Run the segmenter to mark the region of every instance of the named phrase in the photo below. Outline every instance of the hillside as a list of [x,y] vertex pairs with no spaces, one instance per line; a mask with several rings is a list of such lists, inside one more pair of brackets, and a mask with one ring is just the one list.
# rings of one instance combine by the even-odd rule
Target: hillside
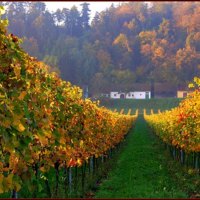
[[123,3],[117,6],[112,6],[108,9],[96,14],[89,25],[91,7],[89,3],[82,4],[82,9],[80,13],[75,5],[70,9],[62,9],[52,13],[48,11],[43,2],[7,2],[7,13],[3,16],[8,18],[10,22],[9,27],[10,32],[25,38],[22,47],[32,55],[52,66],[54,66],[54,70],[59,71],[62,78],[84,88],[88,86],[90,96],[104,92],[108,92],[114,89],[123,90],[132,90],[136,84],[142,83],[149,87],[150,83],[169,85],[159,93],[165,96],[174,96],[177,89],[184,89],[194,76],[198,76],[200,73],[199,67],[200,55],[200,2],[151,2],[150,6],[142,2],[133,2]]

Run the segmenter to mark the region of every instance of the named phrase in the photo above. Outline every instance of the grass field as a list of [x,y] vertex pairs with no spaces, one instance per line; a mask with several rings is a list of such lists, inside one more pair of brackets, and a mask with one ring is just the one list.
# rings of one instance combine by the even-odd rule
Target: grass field
[[124,113],[127,113],[130,108],[132,110],[131,113],[133,115],[138,108],[140,114],[142,114],[144,109],[146,109],[148,115],[149,113],[150,115],[150,110],[153,109],[154,113],[157,113],[160,108],[160,111],[169,110],[179,105],[179,104],[182,100],[183,99],[173,98],[165,98],[163,99],[140,99],[142,100],[134,99],[106,99],[100,100],[100,105],[104,106],[112,110],[117,109],[117,111],[121,111],[119,110],[124,109]]
[[144,120],[142,116],[140,115],[136,123],[136,127],[132,130],[127,139],[127,143],[126,147],[121,153],[114,167],[110,172],[107,179],[103,181],[100,185],[99,189],[96,193],[96,198],[186,198],[187,194],[182,190],[178,182],[175,181],[166,164],[171,159],[167,156],[163,156],[164,152],[164,148],[151,132],[149,130],[147,124]]
[[136,109],[138,109],[140,114],[136,122],[135,126],[131,131],[127,138],[125,147],[121,152],[113,168],[109,170],[108,177],[102,181],[99,188],[95,193],[95,198],[184,198],[199,197],[200,192],[199,177],[198,175],[191,174],[190,169],[182,166],[179,162],[173,160],[168,151],[164,148],[164,144],[152,133],[143,117],[143,110],[146,109],[147,114],[150,114],[152,108],[155,114],[159,111],[169,110],[179,105],[182,99],[170,98],[165,99],[134,100],[115,100],[107,99],[101,102],[102,105],[112,110],[118,109],[116,110],[120,112],[123,108],[125,115],[130,108],[132,110],[131,114],[135,113]]

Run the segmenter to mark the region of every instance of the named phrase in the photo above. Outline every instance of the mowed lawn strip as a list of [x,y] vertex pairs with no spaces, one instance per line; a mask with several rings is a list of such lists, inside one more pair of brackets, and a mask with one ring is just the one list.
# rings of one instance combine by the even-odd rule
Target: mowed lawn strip
[[181,191],[180,185],[174,181],[167,168],[166,162],[168,162],[166,157],[164,156],[163,151],[164,151],[163,146],[159,143],[158,139],[153,136],[149,131],[147,124],[144,119],[142,115],[140,115],[136,123],[135,127],[132,131],[127,138],[127,146],[123,150],[117,161],[115,166],[109,174],[107,179],[102,181],[96,193],[95,197],[98,198],[186,198],[187,194]]

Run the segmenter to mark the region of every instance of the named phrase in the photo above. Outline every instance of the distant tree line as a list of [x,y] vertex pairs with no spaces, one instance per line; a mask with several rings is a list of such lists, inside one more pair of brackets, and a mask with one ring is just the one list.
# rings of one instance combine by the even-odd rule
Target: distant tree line
[[143,2],[135,2],[123,3],[117,6],[112,5],[106,10],[96,14],[90,23],[90,7],[89,3],[83,3],[80,12],[75,5],[70,9],[64,8],[50,13],[43,2],[6,2],[7,11],[5,17],[9,19],[9,31],[19,36],[24,38],[23,48],[32,55],[52,66],[54,70],[60,71],[60,76],[64,79],[80,86],[88,86],[90,94],[106,92],[114,88],[129,91],[136,83],[150,83],[154,82],[174,84],[174,90],[184,85],[200,74],[200,2],[153,2],[149,5]]

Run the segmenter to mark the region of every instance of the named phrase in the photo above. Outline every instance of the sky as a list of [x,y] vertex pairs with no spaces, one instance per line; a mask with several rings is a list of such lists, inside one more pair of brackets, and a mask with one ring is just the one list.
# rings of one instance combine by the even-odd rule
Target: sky
[[[81,11],[81,6],[79,5],[85,2],[84,0],[84,2],[78,1],[80,2],[76,1],[65,2],[61,1],[63,2],[56,1],[58,2],[45,2],[46,5],[49,11],[56,11],[59,7],[60,9],[65,8],[71,8],[73,5],[77,6],[78,10]],[[113,2],[88,2],[90,5],[89,7],[91,11],[90,14],[91,20],[94,17],[96,12],[100,12],[111,6],[112,3],[116,6],[119,5],[120,2],[116,2],[117,1]]]

